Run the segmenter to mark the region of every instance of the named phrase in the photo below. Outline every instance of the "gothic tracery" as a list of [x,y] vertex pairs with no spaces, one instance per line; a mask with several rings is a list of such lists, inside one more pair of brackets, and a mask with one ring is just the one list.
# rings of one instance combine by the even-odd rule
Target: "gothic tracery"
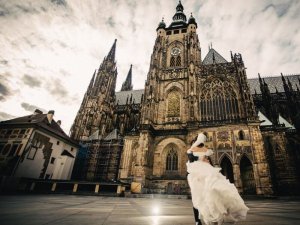
[[201,119],[202,121],[223,120],[230,120],[239,118],[239,112],[238,99],[236,94],[233,88],[228,81],[223,81],[216,79],[211,82],[207,82],[203,84],[200,96],[200,103]]
[[179,117],[180,115],[180,94],[176,91],[171,91],[168,96],[168,106],[167,113],[168,117]]

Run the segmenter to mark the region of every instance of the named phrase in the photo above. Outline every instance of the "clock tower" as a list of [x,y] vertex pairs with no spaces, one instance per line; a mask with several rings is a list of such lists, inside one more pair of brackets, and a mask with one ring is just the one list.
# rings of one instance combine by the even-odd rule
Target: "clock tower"
[[[125,168],[120,171],[120,178],[129,176],[133,176],[135,181],[140,183],[146,187],[151,187],[153,184],[157,188],[168,185],[168,180],[176,179],[176,185],[188,190],[186,179],[186,156],[188,129],[188,124],[193,122],[199,118],[198,111],[198,100],[196,96],[196,69],[201,63],[201,51],[198,36],[196,33],[197,25],[192,13],[187,21],[183,5],[179,1],[171,24],[167,27],[163,18],[156,29],[157,35],[152,54],[143,97],[141,107],[140,134],[137,140],[129,136],[125,137],[124,148],[124,154],[132,155],[134,164],[130,170],[131,175],[124,172],[127,165],[121,165]],[[167,178],[162,182],[157,183],[156,179],[160,180],[163,177]],[[174,181],[169,188],[173,187]]]
[[186,126],[189,121],[193,121],[197,117],[196,108],[198,104],[196,104],[195,89],[196,78],[195,73],[195,65],[201,65],[201,51],[198,36],[196,33],[197,25],[195,18],[191,15],[188,21],[184,13],[184,9],[180,1],[176,8],[176,12],[170,25],[167,28],[163,19],[159,24],[157,30],[157,35],[151,59],[150,69],[148,73],[145,89],[145,99],[143,107],[144,113],[143,112],[142,124],[148,124],[154,126],[159,130],[161,125],[169,124],[171,129],[178,129]]

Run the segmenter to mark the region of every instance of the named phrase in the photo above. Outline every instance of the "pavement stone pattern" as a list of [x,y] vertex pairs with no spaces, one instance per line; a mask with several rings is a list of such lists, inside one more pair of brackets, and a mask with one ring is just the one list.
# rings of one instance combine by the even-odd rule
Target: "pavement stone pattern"
[[[160,199],[138,198],[127,198],[94,196],[61,195],[22,195],[0,196],[0,224],[3,225],[194,225],[191,200],[187,199]],[[246,200],[246,204],[250,209],[249,213],[246,221],[236,223],[236,225],[300,225],[300,200],[258,199],[260,200]]]

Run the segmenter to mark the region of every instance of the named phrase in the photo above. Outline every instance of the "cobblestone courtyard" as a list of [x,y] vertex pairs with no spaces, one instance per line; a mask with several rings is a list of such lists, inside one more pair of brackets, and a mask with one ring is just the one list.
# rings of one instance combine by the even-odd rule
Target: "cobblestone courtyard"
[[[122,198],[91,196],[57,195],[16,195],[12,196],[0,196],[0,207],[1,225],[59,225],[104,225],[194,225],[191,200],[179,199],[160,199],[138,198]],[[269,200],[247,200],[246,203],[250,209],[247,220],[242,222],[237,223],[237,225],[296,225],[300,224],[300,201],[292,200]]]

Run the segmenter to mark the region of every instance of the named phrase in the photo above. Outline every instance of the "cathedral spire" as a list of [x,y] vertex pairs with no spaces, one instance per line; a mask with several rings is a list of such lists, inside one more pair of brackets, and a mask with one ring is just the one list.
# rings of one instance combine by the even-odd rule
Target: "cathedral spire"
[[115,61],[115,57],[116,45],[117,39],[115,39],[114,43],[111,48],[109,53],[108,54],[106,59],[114,62]]
[[258,75],[260,84],[262,84],[262,80],[259,72]]
[[132,90],[133,86],[132,85],[132,63],[131,65],[125,81],[122,85],[121,91],[127,91]]
[[88,91],[89,89],[90,91],[93,86],[96,74],[96,71],[98,70],[95,70],[89,85],[88,87]]
[[182,24],[180,23],[186,24],[186,20],[187,22],[186,16],[183,12],[184,8],[182,4],[181,5],[181,1],[179,1],[178,5],[176,7],[176,12],[174,16],[173,17],[173,22],[172,22],[171,26],[177,24],[177,25]]
[[290,89],[289,91],[289,86],[288,86],[284,77],[282,73],[281,72],[281,76],[283,84],[284,89],[286,93],[289,93]]

